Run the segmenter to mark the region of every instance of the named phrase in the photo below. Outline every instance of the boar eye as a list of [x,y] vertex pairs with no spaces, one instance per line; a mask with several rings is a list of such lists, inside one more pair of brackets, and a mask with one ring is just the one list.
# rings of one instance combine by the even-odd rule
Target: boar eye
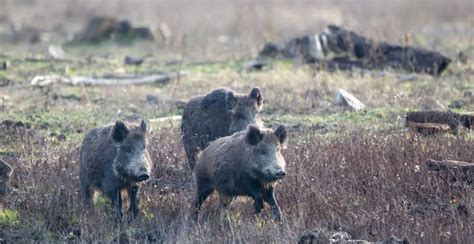
[[132,152],[132,148],[130,147],[125,147],[123,148],[126,153],[131,153]]
[[237,113],[236,118],[241,120],[245,118],[244,117],[242,114],[238,114]]
[[267,153],[267,151],[265,150],[261,150],[261,154],[264,155],[268,154]]

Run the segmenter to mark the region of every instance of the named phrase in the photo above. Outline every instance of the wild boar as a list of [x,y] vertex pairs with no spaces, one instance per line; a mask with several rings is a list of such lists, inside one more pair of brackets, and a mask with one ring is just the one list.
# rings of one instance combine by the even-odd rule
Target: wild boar
[[117,215],[120,219],[122,215],[122,202],[121,191],[127,189],[130,202],[130,206],[129,211],[135,218],[139,211],[138,204],[138,199],[139,183],[146,181],[150,178],[151,170],[151,161],[147,149],[149,131],[149,127],[143,119],[139,125],[130,123],[126,124],[121,121],[117,121],[114,125],[110,125],[93,129],[85,136],[80,153],[80,176],[81,192],[84,199],[87,204],[91,205],[95,191],[98,190],[111,200],[117,211]]
[[193,97],[186,105],[182,117],[181,131],[182,139],[190,167],[192,170],[195,166],[197,153],[207,147],[209,143],[221,137],[227,136],[239,131],[245,130],[248,125],[253,124],[260,124],[262,123],[258,116],[263,104],[263,96],[260,88],[254,87],[248,95],[236,93],[228,89],[222,88],[213,91],[204,96],[199,96]]
[[229,136],[220,138],[211,143],[201,154],[194,170],[193,175],[197,188],[196,197],[194,203],[196,219],[201,205],[214,190],[218,192],[221,207],[227,207],[235,196],[251,196],[254,200],[255,213],[260,213],[266,201],[272,208],[274,218],[277,222],[281,220],[281,211],[274,194],[274,191],[277,181],[284,178],[286,174],[285,165],[285,161],[281,153],[281,149],[285,148],[288,140],[287,130],[285,126],[279,125],[275,130],[260,128],[254,125],[250,125],[246,131],[242,131]]
[[10,165],[3,160],[0,159],[0,197],[2,197],[6,195],[8,191],[8,185],[13,169]]

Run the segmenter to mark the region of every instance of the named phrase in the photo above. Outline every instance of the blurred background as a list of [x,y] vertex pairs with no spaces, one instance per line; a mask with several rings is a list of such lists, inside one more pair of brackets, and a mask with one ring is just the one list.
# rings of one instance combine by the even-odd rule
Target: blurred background
[[378,40],[385,40],[396,43],[405,42],[430,49],[441,50],[454,53],[465,44],[466,40],[473,41],[474,11],[474,2],[470,0],[382,0],[339,0],[335,1],[325,0],[310,1],[296,0],[256,1],[234,0],[200,0],[192,1],[176,0],[31,0],[0,0],[0,52],[8,53],[8,43],[53,43],[60,44],[73,40],[86,26],[93,17],[112,17],[119,21],[126,20],[133,26],[147,27],[155,34],[155,40],[151,51],[166,55],[186,51],[186,57],[194,59],[221,59],[238,58],[254,56],[265,42],[283,40],[296,35],[320,31],[328,24],[337,24]]

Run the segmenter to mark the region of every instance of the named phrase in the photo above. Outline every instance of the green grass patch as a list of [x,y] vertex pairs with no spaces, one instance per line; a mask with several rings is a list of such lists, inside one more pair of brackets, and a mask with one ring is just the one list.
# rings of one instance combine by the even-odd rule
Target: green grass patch
[[286,123],[292,124],[297,123],[302,123],[308,125],[313,125],[321,123],[325,123],[329,124],[334,123],[343,123],[364,124],[368,124],[373,125],[382,120],[386,119],[389,115],[389,113],[402,113],[405,111],[401,109],[388,110],[381,108],[377,109],[368,109],[358,112],[354,112],[348,111],[336,113],[328,114],[312,114],[286,115],[274,117],[272,116],[265,119],[270,121]]
[[108,201],[107,197],[100,195],[98,195],[95,200],[94,205],[97,208],[103,208],[109,205],[109,199]]
[[188,70],[193,73],[208,74],[217,74],[222,71],[224,70],[228,70],[237,71],[241,69],[244,62],[240,61],[232,61],[230,62],[220,62],[201,64],[195,64],[187,65],[182,69],[187,70]]
[[18,224],[19,223],[18,216],[18,211],[14,210],[6,209],[0,209],[0,225],[5,226],[13,226]]

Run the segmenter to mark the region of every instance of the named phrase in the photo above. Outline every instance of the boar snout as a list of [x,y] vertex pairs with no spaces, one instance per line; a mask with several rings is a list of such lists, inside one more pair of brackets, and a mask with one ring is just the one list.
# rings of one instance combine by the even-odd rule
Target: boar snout
[[142,181],[146,181],[150,179],[150,175],[148,170],[146,169],[148,168],[142,167],[138,170],[138,171],[136,175],[136,180],[140,182]]
[[286,174],[285,170],[281,169],[267,169],[265,173],[267,179],[270,180],[270,181],[283,179],[286,175]]
[[286,176],[286,172],[284,171],[280,171],[276,173],[275,176],[277,179],[282,179]]
[[139,176],[137,178],[138,181],[147,181],[150,177],[147,173],[143,173],[145,174],[142,174]]

